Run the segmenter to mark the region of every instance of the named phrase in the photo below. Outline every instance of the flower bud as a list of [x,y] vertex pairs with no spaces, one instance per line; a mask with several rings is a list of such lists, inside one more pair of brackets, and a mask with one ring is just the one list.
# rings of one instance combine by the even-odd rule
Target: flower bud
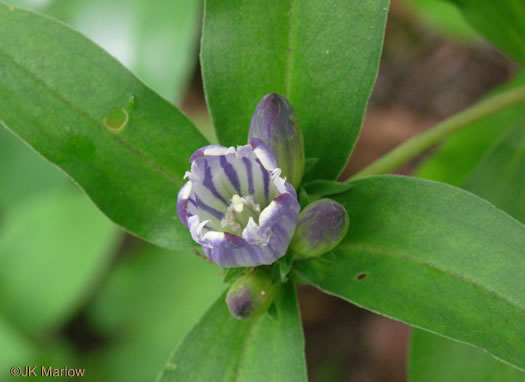
[[252,118],[249,133],[249,138],[257,138],[261,140],[275,156],[278,165],[287,181],[297,188],[301,181],[304,171],[304,165],[305,161],[304,152],[304,144],[303,137],[296,112],[287,99],[275,93],[270,93],[262,98],[257,106]]
[[241,276],[235,280],[227,294],[226,298],[226,302],[230,311],[234,318],[239,319],[250,319],[255,318],[266,312],[276,297],[280,284],[273,281],[270,275],[264,270],[259,269]]
[[289,248],[294,252],[296,258],[306,258],[319,256],[335,248],[346,235],[349,227],[349,216],[345,209],[341,204],[329,199],[320,199],[306,207],[299,215],[296,231]]

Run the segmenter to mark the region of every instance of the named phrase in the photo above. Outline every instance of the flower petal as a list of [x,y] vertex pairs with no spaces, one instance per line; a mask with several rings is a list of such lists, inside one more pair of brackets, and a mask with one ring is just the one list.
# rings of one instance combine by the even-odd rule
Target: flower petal
[[205,236],[202,247],[206,255],[214,262],[224,267],[243,267],[254,266],[262,264],[270,264],[265,260],[261,249],[251,245],[242,238],[236,235],[228,233],[218,233],[216,232],[211,235]]
[[206,255],[214,262],[224,267],[245,267],[271,264],[277,260],[285,254],[295,229],[300,208],[296,198],[292,194],[286,193],[276,197],[260,215],[260,226],[251,219],[244,231],[242,237],[226,232],[219,232],[207,229],[206,222],[199,222],[196,216],[190,218],[190,229],[194,240],[201,244]]
[[255,155],[260,161],[263,165],[268,171],[272,171],[277,168],[277,163],[274,156],[271,152],[263,142],[263,141],[257,138],[250,138],[249,143],[251,146]]
[[235,149],[232,147],[226,147],[216,144],[205,146],[195,151],[191,156],[189,162],[193,162],[197,158],[208,156],[220,156],[235,152]]
[[188,216],[187,211],[187,207],[192,188],[192,184],[189,180],[180,190],[178,194],[177,203],[177,211],[179,218],[184,225],[188,226],[187,221]]

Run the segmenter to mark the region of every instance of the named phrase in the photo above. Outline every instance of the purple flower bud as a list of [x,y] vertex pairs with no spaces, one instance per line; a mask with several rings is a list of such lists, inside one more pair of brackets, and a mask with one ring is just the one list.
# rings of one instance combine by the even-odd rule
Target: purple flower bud
[[305,258],[319,256],[335,248],[346,235],[349,227],[349,216],[345,209],[341,204],[329,199],[321,199],[307,206],[299,215],[297,228],[290,247],[295,254],[295,258]]
[[226,298],[226,302],[231,313],[236,319],[251,319],[256,318],[266,311],[274,300],[280,285],[278,282],[274,282],[269,274],[264,270],[257,270],[244,275],[235,280],[227,294]]
[[250,139],[250,144],[233,149],[217,145],[206,146],[196,151],[191,157],[191,171],[184,176],[190,179],[181,189],[178,196],[177,211],[180,219],[189,229],[193,239],[201,245],[206,256],[223,267],[249,267],[273,263],[285,254],[296,227],[299,210],[299,206],[294,188],[280,176],[281,170],[277,168],[275,158],[259,139]]
[[257,106],[252,118],[249,133],[249,138],[257,138],[263,141],[268,148],[274,155],[277,161],[278,166],[282,169],[283,175],[294,187],[298,187],[301,181],[304,171],[304,164],[305,162],[303,137],[296,112],[287,99],[275,93],[270,93],[262,98]]

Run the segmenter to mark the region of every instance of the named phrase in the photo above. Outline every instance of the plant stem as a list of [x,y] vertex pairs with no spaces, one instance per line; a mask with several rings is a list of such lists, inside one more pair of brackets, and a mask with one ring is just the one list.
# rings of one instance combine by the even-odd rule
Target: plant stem
[[521,86],[510,90],[482,101],[440,123],[404,142],[350,178],[348,181],[368,176],[389,173],[424,151],[457,131],[507,108],[525,102],[525,86]]

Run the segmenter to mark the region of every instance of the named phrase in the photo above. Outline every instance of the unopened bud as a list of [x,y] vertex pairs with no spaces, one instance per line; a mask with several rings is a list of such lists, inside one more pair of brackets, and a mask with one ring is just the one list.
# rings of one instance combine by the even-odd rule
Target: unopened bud
[[295,253],[295,258],[306,258],[319,256],[335,248],[347,234],[349,223],[349,216],[345,209],[341,204],[329,199],[321,199],[307,206],[299,215],[297,227],[294,236],[290,245],[291,250]]
[[277,161],[278,166],[282,171],[283,176],[295,187],[299,187],[304,171],[304,165],[305,161],[303,136],[295,110],[287,99],[275,93],[270,93],[262,98],[257,106],[252,118],[249,133],[249,138],[257,138],[263,141],[268,148],[274,155]]
[[280,284],[273,281],[270,275],[264,270],[258,269],[250,273],[241,276],[235,280],[227,294],[226,298],[226,302],[231,313],[236,319],[250,319],[255,318],[266,312],[276,297]]

